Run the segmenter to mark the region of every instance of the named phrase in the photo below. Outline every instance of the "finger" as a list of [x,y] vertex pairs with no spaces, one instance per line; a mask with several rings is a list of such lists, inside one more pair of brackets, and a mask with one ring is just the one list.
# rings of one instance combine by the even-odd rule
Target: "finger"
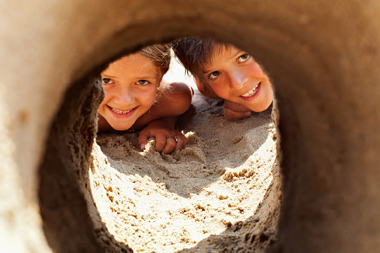
[[224,113],[226,119],[229,120],[233,121],[236,120],[240,120],[244,119],[252,113],[250,111],[246,112],[237,112],[232,110],[228,108],[225,108]]
[[166,137],[163,135],[159,135],[157,136],[156,137],[156,150],[157,152],[161,152],[164,148],[166,144]]
[[186,145],[187,145],[189,141],[186,136],[181,133],[181,136],[183,140],[185,146]]
[[242,112],[249,111],[249,110],[246,106],[233,102],[226,100],[224,100],[224,106],[225,110],[227,108],[233,111],[238,112]]
[[181,149],[189,142],[185,135],[184,135],[181,133],[179,133],[177,137],[178,141],[177,146],[178,149]]
[[166,140],[166,144],[163,150],[163,153],[168,154],[174,151],[176,148],[177,143],[176,142],[174,138],[172,137],[168,137]]
[[179,135],[175,137],[177,138],[176,149],[177,149],[179,150],[183,148],[184,144],[184,140],[182,136]]
[[148,132],[144,131],[143,131],[141,132],[140,133],[138,139],[138,141],[140,145],[141,150],[145,150],[145,146],[147,142],[147,140],[151,137]]

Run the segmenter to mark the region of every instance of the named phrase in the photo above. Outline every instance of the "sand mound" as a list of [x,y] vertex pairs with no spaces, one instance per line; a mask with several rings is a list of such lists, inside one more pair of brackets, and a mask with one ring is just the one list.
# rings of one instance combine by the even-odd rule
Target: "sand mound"
[[137,133],[113,134],[100,134],[93,149],[93,161],[89,174],[91,189],[98,213],[101,218],[97,220],[95,230],[100,241],[112,252],[122,251],[123,245],[128,245],[135,252],[215,252],[230,251],[260,251],[276,240],[276,229],[281,195],[278,167],[276,159],[276,144],[274,126],[270,117],[270,110],[256,114],[245,120],[237,122],[227,122],[222,115],[222,104],[218,101],[206,99],[196,92],[193,101],[194,105],[183,118],[184,131],[190,143],[182,150],[166,155],[154,151],[154,139],[150,141],[145,151],[141,152],[138,146]]

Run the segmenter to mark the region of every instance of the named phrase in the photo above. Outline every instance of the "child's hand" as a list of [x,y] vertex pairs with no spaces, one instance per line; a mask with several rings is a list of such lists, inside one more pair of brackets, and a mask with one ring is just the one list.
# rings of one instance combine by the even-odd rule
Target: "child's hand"
[[188,139],[179,131],[174,129],[171,127],[172,123],[170,121],[168,122],[163,119],[153,121],[140,132],[139,139],[141,150],[144,150],[147,140],[151,137],[155,137],[156,141],[156,151],[159,152],[163,151],[163,153],[168,154],[172,152],[176,149],[182,149],[184,145],[188,144]]
[[240,104],[235,103],[227,100],[224,100],[224,115],[226,119],[232,121],[237,120],[241,120],[251,115],[251,111],[246,107]]

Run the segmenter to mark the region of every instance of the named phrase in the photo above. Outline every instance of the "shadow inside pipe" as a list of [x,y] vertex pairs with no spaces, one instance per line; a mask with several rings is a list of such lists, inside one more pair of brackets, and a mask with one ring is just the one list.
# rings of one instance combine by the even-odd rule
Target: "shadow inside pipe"
[[[255,220],[263,199],[251,197],[256,195],[255,187],[260,188],[262,197],[272,184],[272,178],[277,172],[267,166],[260,156],[264,153],[270,156],[264,158],[273,167],[276,162],[274,129],[270,117],[270,110],[262,113],[254,114],[245,120],[237,122],[229,122],[224,119],[221,101],[204,99],[197,90],[193,98],[195,106],[182,117],[182,126],[191,142],[186,148],[169,155],[163,155],[154,151],[153,146],[143,153],[138,150],[137,133],[112,134],[107,137],[100,135],[98,142],[102,147],[103,153],[94,141],[96,133],[97,109],[103,98],[102,89],[93,77],[100,73],[95,71],[89,78],[85,78],[73,84],[66,93],[62,106],[52,124],[46,146],[45,154],[39,170],[40,183],[39,188],[39,199],[44,231],[50,246],[57,252],[77,252],[85,250],[93,252],[114,251],[131,252],[133,247],[142,247],[146,250],[162,247],[168,252],[191,247],[197,248],[209,244],[209,238],[223,238],[233,230],[240,231],[239,224],[251,224],[251,219]],[[200,224],[205,227],[217,227],[213,230],[198,228],[194,235],[191,228]],[[156,235],[164,236],[168,240],[161,245]],[[226,218],[215,218],[219,213],[224,213]],[[249,209],[244,209],[242,203],[250,205]],[[246,234],[243,241],[250,237]],[[239,193],[245,193],[243,198]],[[266,172],[261,171],[265,166]],[[277,221],[273,218],[273,225]],[[264,173],[263,177],[257,175]]]
[[[91,194],[88,190],[90,185],[88,178],[88,169],[92,163],[90,155],[97,129],[96,124],[96,109],[103,97],[103,91],[90,77],[75,82],[67,91],[60,109],[53,121],[45,147],[45,152],[39,170],[39,184],[38,195],[43,228],[47,241],[54,252],[104,252],[106,243],[101,244],[99,238],[94,235],[99,234],[94,226],[94,220],[100,220],[100,215],[93,210],[94,202]],[[114,243],[119,248],[131,251],[126,245]],[[106,231],[102,231],[108,235],[108,242],[114,237]]]
[[[240,247],[251,249],[265,248],[276,240],[276,227],[279,210],[280,194],[276,150],[274,125],[271,119],[271,108],[261,113],[253,113],[248,119],[235,122],[227,121],[223,116],[223,100],[205,99],[196,89],[194,96],[192,108],[182,116],[180,127],[189,139],[189,143],[184,149],[168,155],[155,152],[153,139],[144,152],[139,149],[138,133],[119,132],[115,133],[98,133],[97,144],[93,150],[93,160],[89,175],[92,197],[95,201],[96,211],[100,216],[106,231],[114,236],[115,240],[136,250],[164,252],[174,252],[180,249],[193,247],[194,252],[211,247],[223,249],[230,242],[229,249]],[[262,206],[271,206],[270,211]]]

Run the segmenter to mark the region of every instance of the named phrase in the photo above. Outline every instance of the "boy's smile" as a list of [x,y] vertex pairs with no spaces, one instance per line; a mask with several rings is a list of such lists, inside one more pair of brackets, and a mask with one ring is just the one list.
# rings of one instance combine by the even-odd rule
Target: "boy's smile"
[[223,47],[219,47],[215,48],[210,60],[210,63],[206,65],[205,77],[209,86],[219,97],[245,106],[253,111],[259,112],[267,109],[272,102],[273,97],[273,93],[268,76],[263,71],[259,65],[249,54],[233,46]]
[[154,103],[157,89],[162,77],[158,67],[155,66],[150,59],[140,54],[136,53],[131,55],[126,56],[110,64],[107,69],[101,73],[103,86],[106,94],[98,110],[101,121],[102,117],[114,130],[127,130],[133,126],[137,119],[147,112]]
[[258,90],[261,86],[260,87],[261,83],[260,81],[254,88],[255,89],[253,89],[246,93],[242,95],[241,96],[241,97],[246,98],[251,98],[258,93]]

